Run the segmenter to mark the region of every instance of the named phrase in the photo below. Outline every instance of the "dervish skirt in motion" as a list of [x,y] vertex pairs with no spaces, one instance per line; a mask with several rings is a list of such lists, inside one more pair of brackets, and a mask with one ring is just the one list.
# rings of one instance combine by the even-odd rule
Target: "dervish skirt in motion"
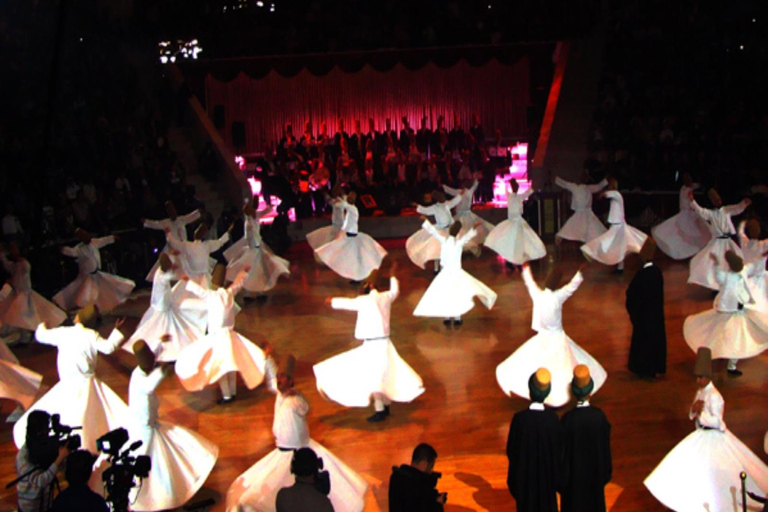
[[768,494],[768,467],[745,445],[729,431],[707,430],[697,428],[669,452],[661,462],[645,480],[644,484],[657,500],[667,507],[678,512],[741,512],[741,483],[739,474],[743,471],[747,474],[746,485],[747,489],[762,495]]
[[602,235],[597,238],[592,240],[581,246],[581,251],[589,258],[600,262],[606,265],[615,265],[623,261],[627,253],[639,252],[648,236],[635,228],[625,223],[621,224],[614,224]]
[[[144,340],[154,353],[158,354],[158,347],[162,344],[162,350],[157,356],[157,362],[170,362],[175,361],[182,350],[197,340],[205,336],[205,331],[200,329],[199,322],[182,311],[173,306],[168,311],[159,311],[150,307],[145,313],[131,338],[123,346],[124,350],[133,353],[133,344],[139,340]],[[170,339],[165,342],[161,341],[162,337],[167,335]]]
[[48,328],[56,327],[62,324],[66,318],[66,313],[58,307],[33,290],[26,293],[20,293],[12,292],[0,305],[0,325],[5,324],[27,330],[35,330],[40,323],[45,323]]
[[[406,241],[405,248],[407,254],[413,263],[423,269],[425,268],[427,262],[440,259],[441,249],[441,244],[439,240],[431,235],[426,229],[421,228],[409,237]],[[446,236],[448,235],[448,230],[437,228],[437,231]]]
[[578,241],[585,243],[598,237],[605,233],[607,230],[591,209],[587,209],[579,211],[575,211],[557,233],[555,237],[573,241]]
[[434,279],[424,294],[414,311],[414,316],[419,316],[443,318],[449,318],[458,317],[470,311],[474,306],[473,299],[476,295],[488,309],[492,308],[497,298],[497,294],[487,286],[462,269],[443,269]]
[[0,398],[10,399],[16,401],[22,408],[27,409],[33,404],[43,378],[40,374],[36,373],[13,362],[0,359]]
[[273,288],[281,275],[290,275],[289,265],[288,261],[274,254],[268,246],[264,244],[257,248],[244,247],[228,264],[226,272],[226,278],[233,282],[241,271],[250,268],[243,285],[248,292],[263,293]]
[[315,230],[306,234],[306,239],[308,243],[313,250],[316,250],[328,243],[345,234],[341,231],[340,227],[332,224]]
[[701,347],[709,347],[712,352],[712,358],[743,359],[753,357],[768,349],[768,317],[755,310],[747,308],[733,313],[724,313],[718,312],[713,309],[687,317],[684,322],[683,331],[685,340],[694,353]]
[[316,250],[317,257],[332,270],[344,278],[356,281],[362,281],[374,270],[379,268],[383,259],[388,252],[370,236],[361,232],[354,236],[344,235],[324,245]]
[[[276,495],[281,488],[294,485],[295,477],[289,472],[294,451],[275,448],[235,480],[229,489],[227,496],[226,512],[276,512]],[[364,498],[368,485],[364,479],[320,444],[310,438],[308,446],[323,460],[325,470],[329,472],[331,489],[329,497],[335,512],[361,512],[364,507]]]
[[517,265],[521,265],[526,262],[543,258],[546,254],[546,248],[539,237],[522,217],[507,219],[498,224],[489,234],[484,243],[488,247],[498,253],[507,261]]
[[14,424],[13,435],[15,443],[19,449],[25,442],[28,414],[33,410],[42,410],[50,414],[59,413],[61,424],[74,427],[82,426],[83,430],[79,433],[82,439],[82,448],[97,454],[96,440],[104,434],[129,423],[130,414],[127,406],[118,395],[96,377],[75,377],[59,381]]
[[184,388],[190,391],[199,391],[216,382],[230,372],[238,372],[249,389],[255,388],[264,380],[265,368],[265,355],[259,347],[245,337],[230,329],[222,329],[209,334],[185,348],[178,356],[175,365],[175,370]]
[[527,341],[496,368],[497,381],[503,391],[507,394],[511,393],[530,400],[528,382],[530,377],[538,368],[545,367],[552,373],[551,391],[544,403],[554,407],[564,406],[571,398],[570,386],[573,376],[573,368],[580,364],[586,365],[594,382],[593,394],[597,392],[607,379],[607,373],[600,363],[571,339],[562,331],[545,331],[538,333]]
[[701,251],[700,251],[690,260],[690,273],[687,282],[691,284],[696,284],[716,291],[719,290],[719,284],[716,278],[716,272],[717,266],[712,260],[711,255],[716,256],[719,262],[724,262],[725,254],[728,250],[732,250],[742,258],[742,251],[734,241],[729,238],[712,238]]
[[475,228],[478,234],[472,238],[471,243],[472,247],[465,246],[464,251],[471,250],[475,247],[482,245],[485,241],[488,235],[493,229],[495,226],[481,217],[475,214],[471,211],[456,214],[454,219],[461,222],[462,227],[458,236],[459,238],[469,231],[470,229]]
[[55,295],[53,301],[65,310],[70,310],[84,307],[90,305],[95,305],[102,313],[110,311],[127,299],[135,286],[134,282],[128,279],[98,271],[92,274],[80,275],[71,283]]
[[[142,440],[143,444],[135,455],[150,455],[152,468],[131,505],[131,511],[157,511],[175,509],[189,501],[202,486],[215,465],[219,451],[218,447],[195,432],[179,426],[159,422],[152,427],[135,428],[131,430],[131,441]],[[134,499],[135,490],[130,497]]]
[[424,392],[423,382],[419,375],[400,357],[389,337],[365,341],[359,346],[314,365],[317,387],[321,394],[347,407],[365,407],[369,405],[372,393],[381,393],[394,402],[410,402]]
[[678,260],[686,259],[693,256],[706,246],[711,239],[712,235],[706,222],[694,212],[690,210],[684,210],[656,226],[652,230],[652,234],[659,248],[666,254],[672,258]]

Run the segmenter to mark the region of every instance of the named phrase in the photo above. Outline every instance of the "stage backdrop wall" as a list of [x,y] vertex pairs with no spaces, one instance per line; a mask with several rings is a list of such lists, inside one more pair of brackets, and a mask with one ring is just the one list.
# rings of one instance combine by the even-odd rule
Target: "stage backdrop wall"
[[295,137],[300,138],[306,121],[312,121],[314,135],[319,132],[321,122],[326,121],[329,135],[336,133],[338,118],[344,119],[345,130],[351,135],[354,131],[354,120],[360,120],[362,133],[368,132],[368,119],[373,117],[378,131],[383,131],[386,117],[391,119],[393,128],[399,132],[401,125],[400,118],[406,116],[414,129],[419,129],[421,117],[427,117],[429,126],[434,130],[439,116],[444,116],[446,130],[453,128],[454,114],[458,114],[465,131],[470,127],[473,113],[479,115],[487,137],[493,137],[494,129],[499,128],[505,137],[523,137],[527,135],[526,108],[530,103],[529,61],[525,56],[511,64],[504,64],[493,58],[478,67],[461,60],[443,69],[431,61],[415,71],[398,64],[383,73],[366,64],[356,72],[348,73],[336,67],[324,75],[318,77],[305,68],[290,78],[282,76],[273,69],[262,78],[251,78],[242,72],[229,82],[220,81],[210,74],[205,77],[206,107],[212,120],[216,105],[224,108],[224,124],[219,129],[225,141],[232,146],[232,122],[243,122],[245,130],[245,147],[232,148],[239,154],[260,152],[266,144],[277,142],[282,135],[284,124],[291,121]]

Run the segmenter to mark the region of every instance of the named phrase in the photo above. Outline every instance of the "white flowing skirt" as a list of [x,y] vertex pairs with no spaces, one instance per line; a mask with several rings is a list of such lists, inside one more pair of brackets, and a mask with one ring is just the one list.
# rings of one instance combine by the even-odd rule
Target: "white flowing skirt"
[[765,272],[750,276],[746,279],[746,283],[751,295],[755,301],[755,303],[750,305],[745,305],[746,308],[758,310],[764,314],[768,314],[768,275]]
[[148,478],[144,479],[138,494],[132,493],[131,511],[161,511],[181,507],[193,497],[206,481],[218,458],[219,448],[215,445],[195,432],[179,426],[159,422],[152,427],[132,428],[130,441],[141,439],[144,443],[135,455],[150,455],[152,465]]
[[280,275],[290,275],[290,262],[274,254],[265,243],[258,248],[243,247],[242,251],[227,265],[226,276],[227,280],[234,281],[241,271],[250,268],[244,283],[244,287],[248,292],[259,293],[266,292],[274,287]]
[[592,240],[581,246],[582,252],[591,259],[607,265],[615,265],[623,261],[627,253],[639,252],[648,236],[635,228],[625,223],[621,224],[614,224],[602,235],[597,238]]
[[265,370],[265,355],[259,347],[243,336],[231,329],[222,329],[207,335],[188,346],[179,354],[175,364],[175,371],[185,389],[189,391],[200,391],[208,385],[218,382],[222,377],[231,372],[239,372],[248,389],[253,389],[264,380]]
[[372,271],[379,268],[383,259],[388,252],[371,237],[364,233],[360,232],[355,236],[350,237],[346,234],[322,246],[316,250],[316,254],[321,261],[335,272],[344,278],[357,281],[361,281],[368,277]]
[[[158,346],[162,345],[162,351],[157,357],[158,362],[168,362],[175,361],[183,349],[205,335],[205,331],[200,329],[198,324],[184,312],[172,307],[166,311],[158,311],[151,306],[145,313],[135,331],[128,341],[123,346],[124,350],[133,353],[133,344],[139,340],[144,340],[153,352],[157,353]],[[162,342],[161,337],[169,334],[170,340]]]
[[507,394],[511,393],[530,400],[528,382],[530,377],[538,368],[545,367],[551,372],[552,380],[551,392],[544,403],[554,407],[564,406],[571,398],[571,385],[574,367],[580,364],[586,365],[594,382],[593,394],[597,392],[607,379],[607,373],[601,364],[562,331],[541,331],[523,344],[496,368],[496,378],[502,390]]
[[105,384],[95,377],[90,377],[76,377],[59,381],[18,420],[14,426],[13,433],[15,445],[20,448],[25,442],[28,415],[33,410],[42,410],[51,414],[58,413],[62,424],[74,427],[83,426],[82,431],[76,432],[82,436],[82,448],[97,454],[96,439],[110,431],[128,425],[131,417],[127,406],[118,395]]
[[95,304],[102,313],[110,311],[127,299],[135,286],[134,282],[128,279],[99,271],[92,274],[80,275],[71,283],[53,297],[54,302],[67,311]]
[[[464,246],[464,251],[470,250],[483,244],[489,234],[495,226],[481,217],[470,211],[456,213],[455,220],[461,221],[462,226],[459,237],[467,233],[470,229],[475,228],[477,232],[476,236],[472,238],[471,243]],[[470,245],[472,247],[466,247]]]
[[[281,488],[294,485],[295,478],[289,470],[294,451],[282,451],[276,448],[238,477],[231,485],[227,494],[226,512],[276,512],[276,495]],[[362,512],[365,502],[364,498],[368,485],[364,479],[320,444],[310,438],[308,446],[323,460],[324,470],[329,472],[331,487],[329,498],[336,512]]]
[[326,244],[346,234],[341,231],[340,227],[332,224],[315,230],[306,234],[306,239],[308,243],[313,250],[316,250]]
[[33,404],[43,378],[41,375],[13,362],[0,359],[0,398],[15,400],[22,408],[27,409]]
[[[407,254],[414,264],[423,269],[425,268],[427,262],[440,259],[441,247],[440,241],[423,228],[421,228],[408,238],[405,245]],[[448,229],[436,229],[443,235],[448,236]]]
[[689,210],[684,210],[653,228],[652,234],[660,250],[672,258],[678,260],[686,259],[693,256],[706,246],[712,237],[708,224],[694,212]]
[[572,215],[561,228],[555,236],[558,238],[585,243],[602,235],[607,231],[605,227],[590,208],[582,211],[575,211]]
[[[194,324],[199,331],[206,332],[208,321],[208,306],[206,300],[199,297],[188,289],[187,282],[182,280],[177,282],[171,289],[171,301],[175,308],[190,322]],[[189,279],[206,289],[210,288],[210,274],[199,274],[194,276],[189,276]]]
[[462,269],[444,269],[435,277],[418,304],[413,314],[417,316],[448,318],[458,317],[470,311],[474,306],[473,298],[477,296],[488,309],[492,308],[497,298],[497,294],[487,286]]
[[5,324],[27,330],[35,330],[40,323],[44,323],[50,328],[58,326],[66,320],[66,313],[32,289],[27,293],[16,293],[15,291],[0,304],[0,324]]
[[720,289],[716,277],[716,270],[717,266],[710,256],[715,255],[720,263],[724,261],[725,253],[729,250],[734,251],[737,255],[742,256],[742,251],[734,241],[729,238],[717,238],[713,237],[702,250],[697,253],[690,261],[690,273],[687,282],[691,284],[696,284],[716,291]]
[[381,393],[394,402],[410,402],[424,392],[423,380],[400,356],[389,338],[381,338],[362,342],[360,346],[316,364],[313,368],[316,378],[317,387],[321,394],[346,407],[365,407],[369,405],[372,393]]
[[507,261],[517,265],[521,265],[526,262],[543,258],[546,254],[546,249],[543,243],[536,233],[521,216],[505,220],[494,227],[485,240],[485,245],[495,251]]
[[747,489],[762,495],[768,494],[768,467],[745,445],[729,431],[696,429],[672,449],[645,480],[644,484],[657,500],[667,507],[678,512],[741,512],[741,487],[740,474],[743,470],[747,475],[746,484]]
[[712,359],[723,358],[743,359],[753,357],[768,349],[768,317],[762,313],[746,308],[737,312],[731,313],[720,313],[712,309],[687,317],[684,322],[683,331],[685,340],[694,353],[701,347],[709,347],[712,352]]

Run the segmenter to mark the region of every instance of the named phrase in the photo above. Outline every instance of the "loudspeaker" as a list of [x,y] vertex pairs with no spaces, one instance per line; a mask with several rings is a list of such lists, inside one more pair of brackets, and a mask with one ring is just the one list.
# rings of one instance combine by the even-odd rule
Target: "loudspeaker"
[[225,117],[225,110],[223,105],[215,105],[213,111],[213,121],[215,128],[220,130],[224,128],[226,124]]
[[231,133],[232,139],[232,143],[233,147],[238,148],[243,148],[246,144],[245,124],[242,121],[232,122]]

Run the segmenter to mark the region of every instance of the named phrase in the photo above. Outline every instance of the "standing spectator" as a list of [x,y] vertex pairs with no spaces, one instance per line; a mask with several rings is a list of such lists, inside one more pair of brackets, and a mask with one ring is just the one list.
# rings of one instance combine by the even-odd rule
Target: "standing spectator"
[[77,450],[68,456],[66,464],[65,476],[69,486],[57,496],[53,503],[52,512],[69,512],[73,511],[84,512],[108,512],[109,508],[104,498],[90,489],[88,483],[93,471],[93,467],[96,457],[86,450]]
[[305,447],[295,451],[291,463],[291,471],[295,477],[295,482],[292,486],[284,487],[278,491],[276,499],[276,512],[333,512],[334,508],[326,493],[321,492],[318,488],[318,477],[319,471],[322,467],[322,461],[311,448]]
[[441,474],[433,471],[437,455],[436,450],[429,444],[421,443],[414,449],[410,465],[404,464],[398,467],[393,467],[389,488],[389,512],[442,512],[447,498],[447,493],[439,493],[436,488],[437,482]]
[[590,405],[589,401],[594,385],[588,367],[584,365],[579,365],[574,368],[571,390],[577,401],[576,407],[565,414],[562,419],[564,439],[563,481],[561,491],[561,512],[606,512],[604,488],[611,479],[612,473],[612,462],[610,444],[610,434],[611,426],[602,410]]

